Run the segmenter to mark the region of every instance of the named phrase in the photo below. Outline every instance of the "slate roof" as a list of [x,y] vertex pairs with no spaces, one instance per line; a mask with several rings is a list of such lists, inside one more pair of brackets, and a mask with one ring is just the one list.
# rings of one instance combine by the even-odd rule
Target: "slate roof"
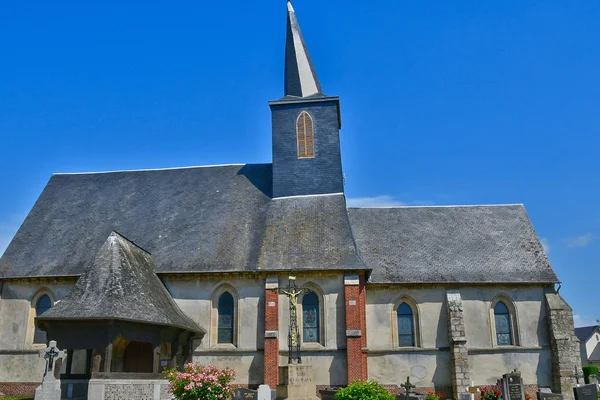
[[205,330],[201,328],[181,311],[155,273],[151,255],[114,231],[104,243],[87,269],[67,296],[37,319],[42,320],[58,320],[62,319],[81,320],[113,319],[177,327],[194,332],[205,333]]
[[288,11],[287,18],[286,44],[285,57],[285,77],[284,90],[285,96],[303,97],[318,96],[322,96],[322,89],[308,51],[298,23],[294,9],[290,1],[288,1],[287,6]]
[[256,164],[122,172],[54,175],[49,182],[0,261],[0,278],[48,276],[76,276],[81,274],[113,230],[121,233],[152,253],[157,273],[250,271],[263,270],[313,269],[324,268],[323,260],[329,269],[366,269],[357,256],[346,212],[343,194],[271,200],[271,164]]
[[523,206],[519,205],[493,206],[413,207],[348,209],[354,235],[363,260],[373,269],[370,282],[464,282],[536,282],[553,283],[559,281],[551,267]]
[[586,342],[600,329],[600,325],[593,325],[595,326],[591,326],[575,328],[575,335],[577,336],[578,340],[582,342]]

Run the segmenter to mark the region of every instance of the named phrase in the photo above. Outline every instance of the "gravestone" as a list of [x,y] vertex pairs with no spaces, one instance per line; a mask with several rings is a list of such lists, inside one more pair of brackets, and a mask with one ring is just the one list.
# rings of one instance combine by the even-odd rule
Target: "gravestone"
[[598,389],[596,384],[589,384],[573,388],[574,393],[575,397],[575,400],[598,400]]
[[318,400],[316,393],[316,384],[314,383],[311,365],[303,364],[289,364],[286,366],[279,366],[279,384],[276,389],[276,394],[277,398],[292,400]]
[[513,372],[503,375],[502,381],[503,397],[504,400],[525,400],[524,393],[523,383],[520,372],[515,369]]
[[35,391],[35,400],[61,400],[61,395],[60,368],[62,361],[66,356],[66,351],[62,351],[57,348],[55,341],[50,341],[49,345],[47,348],[40,351],[39,356],[45,359],[46,363],[45,370],[45,374],[42,383]]
[[258,391],[245,388],[238,388],[234,390],[234,394],[232,400],[258,400]]
[[563,400],[563,395],[561,394],[553,393],[550,391],[545,390],[543,391],[541,390],[537,392],[537,399],[540,400]]
[[274,400],[275,398],[275,394],[273,390],[267,385],[260,385],[258,389],[258,400]]

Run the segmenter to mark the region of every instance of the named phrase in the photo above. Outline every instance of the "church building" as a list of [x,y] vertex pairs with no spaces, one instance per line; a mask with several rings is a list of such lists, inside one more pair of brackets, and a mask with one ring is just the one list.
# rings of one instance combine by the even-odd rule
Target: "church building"
[[317,387],[343,386],[355,380],[376,380],[395,392],[408,375],[418,391],[436,390],[453,399],[471,387],[495,384],[505,373],[520,370],[527,391],[533,395],[538,387],[549,387],[571,399],[574,372],[580,363],[571,309],[558,293],[559,283],[523,205],[492,205],[362,208],[347,208],[340,145],[341,114],[339,97],[324,94],[293,9],[288,1],[284,96],[268,103],[272,114],[272,163],[87,173],[54,173],[0,260],[0,394],[31,394],[44,375],[44,360],[37,355],[52,339],[69,355],[62,365],[63,397],[84,398],[101,386],[95,398],[119,398],[119,380],[155,382],[165,396],[159,371],[188,361],[236,369],[236,385],[253,388],[263,383],[275,388],[279,380],[279,367],[288,363],[289,298],[281,292],[294,274],[298,287],[310,289],[296,299],[302,361],[312,367]]

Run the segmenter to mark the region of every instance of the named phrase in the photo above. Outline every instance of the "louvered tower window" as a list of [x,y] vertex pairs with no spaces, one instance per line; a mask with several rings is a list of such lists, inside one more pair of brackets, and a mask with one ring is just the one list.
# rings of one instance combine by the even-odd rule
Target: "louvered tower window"
[[314,157],[314,126],[312,118],[306,111],[302,111],[297,120],[297,136],[298,154],[298,158],[310,158]]
[[225,292],[220,296],[218,304],[218,344],[233,344],[234,336],[234,301],[233,297],[229,292]]
[[415,347],[415,336],[414,323],[413,312],[410,306],[406,303],[402,303],[398,308],[397,312],[398,330],[398,343],[400,347]]
[[494,313],[496,332],[497,341],[497,345],[500,346],[513,345],[513,341],[511,329],[510,314],[507,306],[502,302],[498,302],[494,307]]

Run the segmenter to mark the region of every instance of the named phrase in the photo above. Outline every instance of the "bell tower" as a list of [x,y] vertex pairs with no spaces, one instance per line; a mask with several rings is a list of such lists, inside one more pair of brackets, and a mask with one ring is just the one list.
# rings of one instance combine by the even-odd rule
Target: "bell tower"
[[287,7],[287,27],[285,57],[284,98],[269,102],[272,114],[273,190],[273,198],[279,197],[336,193],[343,193],[343,181],[339,133],[341,122],[339,97],[326,96],[322,91],[321,86],[311,60],[292,5],[288,0]]

